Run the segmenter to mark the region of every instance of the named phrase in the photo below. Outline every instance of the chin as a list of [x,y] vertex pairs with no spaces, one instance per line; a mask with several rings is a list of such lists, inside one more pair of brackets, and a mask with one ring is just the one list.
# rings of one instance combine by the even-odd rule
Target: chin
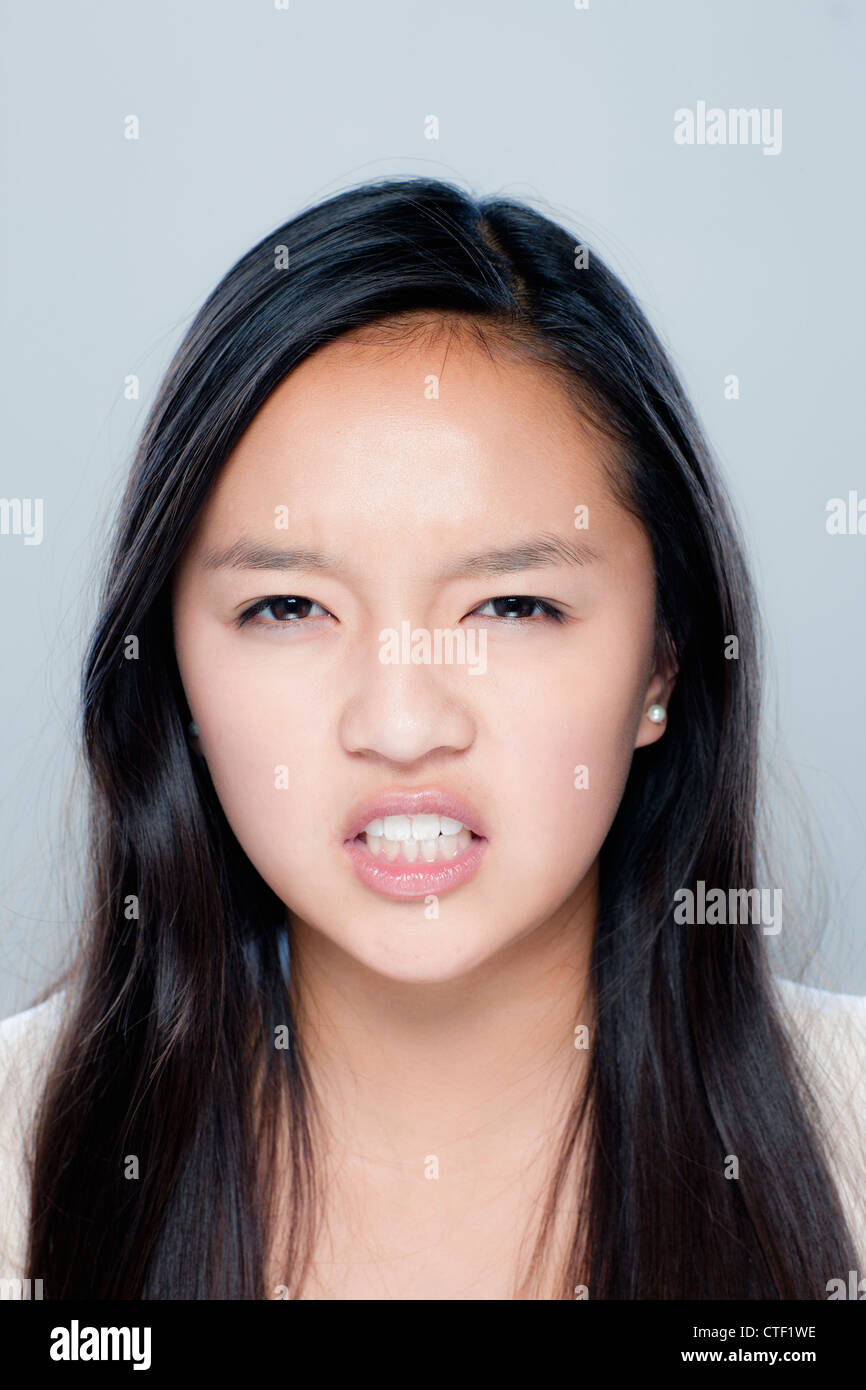
[[444,984],[463,978],[492,958],[504,943],[468,941],[466,928],[455,922],[456,932],[440,919],[429,921],[422,917],[423,907],[417,916],[402,924],[394,923],[388,932],[383,931],[381,920],[372,925],[368,936],[359,939],[357,923],[353,924],[352,934],[337,943],[362,966],[391,981],[408,984]]

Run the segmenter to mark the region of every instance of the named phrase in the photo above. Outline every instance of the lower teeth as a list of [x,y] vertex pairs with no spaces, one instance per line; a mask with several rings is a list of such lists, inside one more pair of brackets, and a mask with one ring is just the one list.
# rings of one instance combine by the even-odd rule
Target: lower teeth
[[429,863],[439,860],[452,859],[465,850],[472,841],[472,833],[464,827],[457,835],[439,835],[436,839],[424,840],[388,840],[381,836],[364,835],[363,838],[371,855],[392,862],[399,859],[408,863],[418,862]]

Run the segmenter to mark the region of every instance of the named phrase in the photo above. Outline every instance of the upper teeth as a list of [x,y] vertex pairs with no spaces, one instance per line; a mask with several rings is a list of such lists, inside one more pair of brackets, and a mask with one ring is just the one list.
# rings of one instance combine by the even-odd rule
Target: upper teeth
[[396,815],[375,819],[366,825],[363,832],[368,835],[383,837],[389,841],[407,841],[412,839],[422,841],[435,839],[441,834],[445,836],[457,835],[464,827],[460,821],[444,816],[427,814],[414,816]]

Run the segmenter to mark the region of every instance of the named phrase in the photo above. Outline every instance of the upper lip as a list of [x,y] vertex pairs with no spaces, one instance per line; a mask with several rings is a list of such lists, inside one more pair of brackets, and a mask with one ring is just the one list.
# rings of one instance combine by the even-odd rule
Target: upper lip
[[355,805],[347,818],[344,839],[350,840],[356,837],[370,821],[388,816],[401,815],[409,816],[438,813],[459,821],[478,836],[484,838],[484,831],[477,813],[464,799],[455,793],[435,788],[426,788],[414,791],[396,790],[377,794]]

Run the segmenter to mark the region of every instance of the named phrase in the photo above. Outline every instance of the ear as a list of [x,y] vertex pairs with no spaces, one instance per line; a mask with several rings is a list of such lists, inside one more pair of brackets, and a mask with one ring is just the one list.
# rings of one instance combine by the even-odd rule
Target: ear
[[635,748],[649,745],[659,740],[663,735],[667,722],[667,717],[657,720],[650,719],[649,711],[655,706],[667,711],[678,673],[675,657],[668,639],[664,638],[660,646],[655,665],[648,682],[643,700],[641,714],[635,738]]

